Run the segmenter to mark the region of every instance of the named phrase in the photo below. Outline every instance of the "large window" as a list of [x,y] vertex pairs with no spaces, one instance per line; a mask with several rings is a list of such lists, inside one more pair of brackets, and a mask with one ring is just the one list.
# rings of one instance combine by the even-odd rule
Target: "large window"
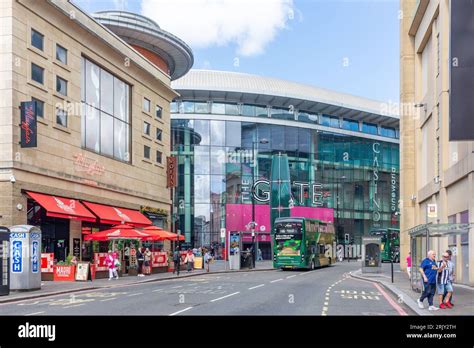
[[86,58],[82,58],[81,63],[81,95],[83,110],[81,126],[82,142],[82,146],[92,151],[123,161],[130,161],[129,150],[130,152],[130,118],[129,114],[130,90],[129,85],[108,72]]
[[362,132],[370,134],[373,134],[377,135],[378,129],[377,124],[375,124],[363,122],[362,127]]
[[43,51],[44,41],[44,35],[33,29],[31,29],[31,45],[36,48],[42,51]]
[[380,130],[380,135],[382,136],[394,138],[396,137],[396,133],[394,128],[388,127],[386,127],[382,126]]
[[33,63],[31,65],[31,76],[32,80],[37,82],[41,84],[44,84],[44,68],[41,67]]
[[339,118],[337,117],[325,115],[322,115],[320,118],[320,124],[324,126],[339,128]]
[[354,120],[347,119],[343,119],[342,128],[348,130],[355,131],[359,131],[359,122]]

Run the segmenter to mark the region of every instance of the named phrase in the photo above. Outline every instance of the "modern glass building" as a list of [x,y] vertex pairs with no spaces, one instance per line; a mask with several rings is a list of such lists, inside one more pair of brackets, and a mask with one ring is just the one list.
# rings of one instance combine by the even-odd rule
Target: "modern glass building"
[[[384,105],[379,102],[314,87],[281,80],[231,72],[191,70],[188,74],[174,82],[173,87],[181,96],[171,104],[172,134],[172,154],[178,157],[178,186],[174,193],[174,228],[186,236],[186,242],[196,246],[222,245],[221,230],[249,232],[253,204],[259,244],[265,258],[270,258],[270,244],[269,203],[271,156],[277,153],[286,154],[289,158],[292,193],[291,202],[292,216],[314,217],[334,222],[339,242],[348,238],[357,244],[373,228],[398,227],[399,153],[399,119],[397,115],[383,114]],[[253,240],[250,236],[243,241]]]

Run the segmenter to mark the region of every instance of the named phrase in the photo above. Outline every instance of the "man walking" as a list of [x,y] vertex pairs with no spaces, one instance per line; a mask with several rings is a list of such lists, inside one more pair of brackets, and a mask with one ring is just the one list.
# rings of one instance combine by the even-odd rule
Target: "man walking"
[[176,247],[175,252],[174,250],[173,257],[174,267],[173,274],[174,274],[176,270],[178,276],[179,276],[180,270],[180,264],[181,258],[180,254],[179,247]]
[[436,262],[436,254],[433,250],[429,250],[427,254],[427,258],[424,259],[421,264],[419,270],[422,276],[423,280],[423,292],[421,296],[417,301],[419,308],[424,308],[423,302],[426,297],[428,299],[429,309],[431,311],[435,311],[439,309],[433,305],[433,299],[435,294],[436,288],[436,284],[438,269]]

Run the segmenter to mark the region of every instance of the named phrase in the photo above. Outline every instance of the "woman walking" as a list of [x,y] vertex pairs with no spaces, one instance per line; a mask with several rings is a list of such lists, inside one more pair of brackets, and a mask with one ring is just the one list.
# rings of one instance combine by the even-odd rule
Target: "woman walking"
[[188,249],[187,254],[185,260],[186,265],[187,263],[187,272],[189,272],[193,270],[194,266],[194,255],[192,250],[190,249]]
[[116,253],[112,253],[112,252],[110,249],[106,258],[106,264],[108,268],[109,272],[109,280],[113,280],[112,279],[115,275],[115,279],[118,279],[117,264],[118,263],[119,263],[118,259],[116,257]]
[[137,276],[141,277],[144,276],[143,271],[143,265],[144,261],[143,248],[138,248],[137,251],[136,258],[137,256],[138,266],[138,272]]
[[146,249],[144,255],[144,274],[146,275],[150,275],[151,273],[151,260],[152,254],[148,247]]

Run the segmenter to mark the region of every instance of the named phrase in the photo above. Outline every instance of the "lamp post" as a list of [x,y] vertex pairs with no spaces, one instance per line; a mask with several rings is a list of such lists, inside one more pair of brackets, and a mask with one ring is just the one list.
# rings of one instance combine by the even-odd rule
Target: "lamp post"
[[[256,264],[256,256],[258,253],[258,232],[257,234],[257,238],[255,238],[255,229],[256,225],[255,220],[255,203],[254,192],[255,176],[256,158],[255,153],[257,148],[254,146],[257,144],[267,144],[270,142],[264,138],[259,141],[253,141],[252,144],[252,188],[251,192],[252,204],[252,220],[251,224],[252,238],[252,243],[254,247],[253,260],[254,267]],[[254,243],[256,239],[256,244]]]

